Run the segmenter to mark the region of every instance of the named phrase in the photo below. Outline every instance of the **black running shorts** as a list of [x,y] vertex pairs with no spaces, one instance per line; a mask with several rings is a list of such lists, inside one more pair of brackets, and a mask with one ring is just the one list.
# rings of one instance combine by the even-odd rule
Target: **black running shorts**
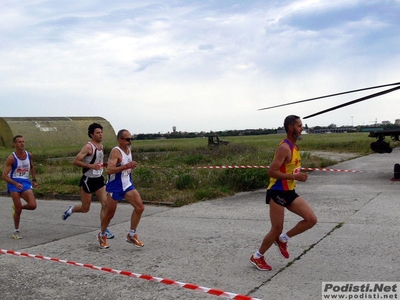
[[266,203],[269,204],[271,198],[276,204],[286,207],[290,205],[299,195],[295,192],[295,190],[286,191],[274,190],[267,190],[266,197]]
[[80,180],[79,185],[79,186],[83,188],[84,192],[91,194],[102,188],[104,185],[105,187],[104,178],[103,176],[102,176],[94,178],[86,177],[88,176],[83,175]]

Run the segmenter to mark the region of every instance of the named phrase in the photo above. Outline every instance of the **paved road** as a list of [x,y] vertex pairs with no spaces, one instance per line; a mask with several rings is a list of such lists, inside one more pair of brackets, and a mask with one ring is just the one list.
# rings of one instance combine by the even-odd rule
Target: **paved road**
[[[75,214],[66,221],[61,221],[61,213],[74,201],[58,200],[39,200],[37,210],[23,213],[21,223],[23,239],[18,241],[12,240],[11,198],[0,197],[0,245],[1,249],[23,251],[31,254],[67,260],[158,277],[263,299],[321,299],[321,282],[326,281],[400,281],[400,264],[398,255],[400,182],[391,181],[394,164],[400,160],[400,150],[396,148],[392,154],[375,154],[340,163],[335,168],[369,171],[361,173],[312,172],[307,183],[298,183],[297,192],[307,199],[317,213],[319,222],[314,228],[300,236],[291,239],[289,246],[291,257],[287,261],[279,255],[276,248],[271,248],[266,254],[267,259],[274,269],[269,272],[257,271],[249,262],[249,257],[258,247],[264,234],[269,230],[268,206],[264,204],[264,191],[240,193],[232,197],[203,202],[179,208],[147,206],[139,228],[139,234],[146,246],[140,250],[125,242],[131,210],[129,205],[121,204],[110,227],[117,237],[110,241],[110,249],[100,249],[97,244],[96,235],[99,230],[99,203],[94,203],[90,212],[86,214]],[[51,261],[8,255],[0,255],[0,293],[2,299],[212,299],[219,298],[200,291],[194,291],[174,286]],[[287,213],[286,230],[300,219]]]

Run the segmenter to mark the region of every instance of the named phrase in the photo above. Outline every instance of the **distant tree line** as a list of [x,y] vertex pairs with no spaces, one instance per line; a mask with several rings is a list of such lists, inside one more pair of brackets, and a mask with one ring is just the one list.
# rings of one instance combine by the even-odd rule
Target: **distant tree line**
[[274,129],[248,129],[244,130],[231,130],[221,131],[199,132],[175,132],[161,133],[157,133],[137,134],[132,137],[137,140],[160,139],[166,139],[187,138],[201,138],[210,136],[214,136],[216,133],[219,137],[230,136],[240,136],[259,135],[276,134],[278,130]]
[[[202,138],[210,136],[218,135],[219,137],[234,136],[240,136],[263,135],[274,134],[284,131],[284,127],[279,127],[276,129],[256,129],[234,130],[219,131],[201,132],[180,132],[157,133],[137,134],[132,137],[137,140],[162,139],[192,138]],[[329,126],[317,126],[310,128],[307,127],[306,130],[310,133],[324,129],[344,129],[347,133],[354,132],[358,132],[365,131],[369,129],[372,130],[376,128],[382,128],[382,130],[396,129],[400,129],[400,126],[394,124],[388,123],[383,124],[379,124],[360,126],[344,126],[338,127],[334,124],[330,124]]]

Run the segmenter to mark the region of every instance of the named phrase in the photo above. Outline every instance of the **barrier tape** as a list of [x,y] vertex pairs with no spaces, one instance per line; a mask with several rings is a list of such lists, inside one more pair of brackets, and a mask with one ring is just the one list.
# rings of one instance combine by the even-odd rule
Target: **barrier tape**
[[[187,168],[196,169],[252,169],[250,168],[259,169],[267,169],[271,167],[269,166],[255,165],[230,165],[226,166],[222,165],[223,166],[207,166],[189,167]],[[315,171],[332,172],[336,172],[357,173],[368,172],[381,173],[378,171],[371,171],[353,170],[343,169],[327,168],[317,167],[313,168],[309,167],[302,167],[301,170],[308,171]],[[160,169],[165,169],[162,167],[153,167],[151,166],[147,168]]]
[[[270,168],[270,166],[248,165],[236,165],[232,166],[211,166],[195,167],[193,168],[202,169],[238,169],[251,168],[262,169],[266,169]],[[336,172],[345,172],[354,173],[363,172],[365,171],[357,170],[336,169],[328,168],[310,168],[302,167],[301,170],[311,171],[315,171]]]
[[72,261],[67,260],[63,260],[56,258],[52,258],[40,255],[35,255],[23,252],[19,252],[17,251],[0,249],[0,254],[14,255],[15,256],[33,258],[42,260],[46,260],[54,262],[64,263],[70,265],[87,268],[95,270],[102,271],[114,274],[137,278],[164,284],[176,286],[183,288],[189,289],[195,291],[203,292],[215,296],[238,300],[262,300],[260,299],[238,294],[227,292],[221,290],[204,287],[200,286],[190,283],[185,283],[169,279],[154,277],[150,275],[133,273],[133,272],[122,270],[117,270],[106,267],[100,267],[89,264],[84,264]]

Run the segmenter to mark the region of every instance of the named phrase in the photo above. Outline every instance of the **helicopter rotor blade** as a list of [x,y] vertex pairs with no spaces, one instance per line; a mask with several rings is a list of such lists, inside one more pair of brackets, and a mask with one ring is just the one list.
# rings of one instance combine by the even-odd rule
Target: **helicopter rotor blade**
[[307,116],[302,119],[306,119],[325,113],[331,111],[350,105],[360,102],[365,100],[383,95],[394,91],[400,89],[400,86],[398,86],[393,88],[376,93],[357,99],[344,103],[340,105],[336,106],[330,108]]
[[346,94],[351,93],[373,89],[390,86],[396,85],[400,85],[400,81],[396,83],[388,84],[370,87],[359,89],[343,92],[333,94],[317,97],[306,99],[288,103],[277,105],[259,109],[257,110],[265,110],[279,107],[286,106],[294,104],[306,102],[321,99]]

